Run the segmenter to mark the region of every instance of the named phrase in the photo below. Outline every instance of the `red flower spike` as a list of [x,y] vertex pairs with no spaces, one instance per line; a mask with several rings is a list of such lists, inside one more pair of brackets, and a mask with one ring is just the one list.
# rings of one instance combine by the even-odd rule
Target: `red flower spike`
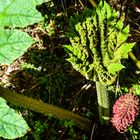
[[139,99],[136,95],[130,94],[129,95],[128,93],[124,95],[119,98],[115,103],[113,107],[113,116],[111,120],[111,123],[112,121],[114,127],[116,128],[118,132],[122,133],[126,131],[128,127],[129,126],[134,122],[135,118],[138,114],[139,108]]

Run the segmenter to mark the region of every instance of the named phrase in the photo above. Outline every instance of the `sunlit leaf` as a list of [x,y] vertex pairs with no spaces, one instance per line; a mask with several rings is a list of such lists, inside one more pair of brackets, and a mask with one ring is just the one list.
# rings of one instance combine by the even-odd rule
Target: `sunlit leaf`
[[25,121],[19,113],[12,109],[7,105],[5,100],[4,99],[0,97],[0,136],[6,139],[14,139],[20,137],[21,137],[29,131],[29,127]]
[[26,33],[19,30],[13,30],[15,29],[10,30],[6,29],[7,30],[2,30],[1,28],[0,33],[0,64],[8,64],[12,63],[15,59],[22,55],[27,49],[28,48],[34,43],[34,40]]
[[30,24],[32,24],[41,20],[42,20],[42,16],[41,15],[36,9],[35,4],[40,4],[40,2],[39,0],[35,2],[32,1],[34,0],[0,0],[0,27],[9,26],[16,27],[16,26],[20,27],[24,27]]
[[109,73],[115,74],[117,72],[124,68],[125,68],[122,64],[116,63],[112,63],[114,64],[110,64],[107,68]]

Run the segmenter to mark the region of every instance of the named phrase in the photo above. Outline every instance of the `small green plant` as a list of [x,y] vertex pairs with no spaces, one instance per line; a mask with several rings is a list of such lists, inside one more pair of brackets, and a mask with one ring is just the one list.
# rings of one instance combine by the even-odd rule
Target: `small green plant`
[[108,124],[110,115],[109,98],[108,92],[106,87],[114,83],[118,74],[121,69],[126,68],[122,64],[122,59],[128,58],[128,54],[131,50],[135,43],[125,43],[129,35],[129,26],[124,27],[123,19],[119,19],[118,13],[113,10],[105,1],[101,1],[97,7],[92,10],[86,8],[81,16],[76,15],[70,19],[70,29],[68,33],[69,38],[72,45],[65,45],[65,49],[69,54],[70,58],[67,59],[77,71],[78,71],[88,79],[96,82],[97,95],[98,99],[99,111],[100,120],[102,124]]

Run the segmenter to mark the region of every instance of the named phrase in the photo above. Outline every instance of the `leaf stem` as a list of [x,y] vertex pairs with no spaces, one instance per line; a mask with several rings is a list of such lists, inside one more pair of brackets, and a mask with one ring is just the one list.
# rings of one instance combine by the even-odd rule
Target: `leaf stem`
[[0,96],[2,97],[12,104],[29,109],[36,112],[42,113],[46,115],[52,115],[54,117],[61,119],[70,120],[74,121],[79,128],[87,131],[91,131],[93,122],[86,118],[76,114],[70,111],[68,111],[64,109],[48,104],[37,100],[32,98],[26,97],[28,96],[21,95],[17,93],[4,88],[1,85],[0,87]]
[[109,124],[110,114],[110,109],[109,98],[109,94],[107,90],[107,87],[100,82],[98,81],[96,81],[96,86],[97,96],[98,104],[99,116],[101,124],[104,125],[104,124],[107,125]]
[[138,69],[140,69],[140,60],[138,60],[132,52],[129,52],[129,55],[130,57],[134,62]]
[[93,0],[89,0],[89,2],[93,5],[91,6],[96,7],[97,6],[95,1]]

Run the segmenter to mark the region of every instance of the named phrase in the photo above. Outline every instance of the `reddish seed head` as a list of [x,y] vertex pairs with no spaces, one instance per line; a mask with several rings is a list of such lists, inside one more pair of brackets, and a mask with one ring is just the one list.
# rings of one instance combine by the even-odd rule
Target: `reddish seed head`
[[113,125],[118,131],[119,132],[123,133],[124,132],[128,129],[126,128],[131,125],[135,119],[135,118],[138,114],[139,106],[139,101],[138,97],[132,94],[128,94],[128,93],[124,95],[119,98],[115,103],[113,107],[113,116],[111,120],[111,121],[113,124]]

